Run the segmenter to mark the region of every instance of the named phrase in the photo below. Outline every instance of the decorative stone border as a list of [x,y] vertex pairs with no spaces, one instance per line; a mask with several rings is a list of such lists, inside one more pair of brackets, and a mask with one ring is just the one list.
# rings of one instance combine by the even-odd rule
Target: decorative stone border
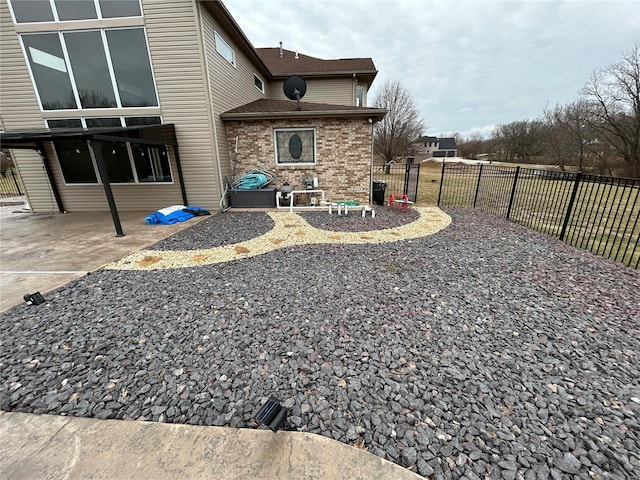
[[451,217],[436,207],[414,207],[420,214],[419,218],[408,224],[388,229],[354,232],[329,231],[313,227],[298,214],[286,212],[268,212],[269,216],[274,220],[275,226],[267,233],[243,242],[208,249],[186,250],[143,250],[127,256],[116,262],[106,265],[104,269],[115,270],[152,270],[174,268],[189,268],[226,262],[234,260],[254,257],[279,248],[302,245],[317,244],[377,244],[417,238],[432,235],[451,224]]

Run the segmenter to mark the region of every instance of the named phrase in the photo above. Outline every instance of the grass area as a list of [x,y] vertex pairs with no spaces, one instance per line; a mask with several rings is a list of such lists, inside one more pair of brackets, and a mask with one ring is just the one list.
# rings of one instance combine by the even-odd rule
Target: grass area
[[[638,269],[640,258],[640,182],[632,186],[622,183],[618,185],[590,182],[580,182],[564,239],[567,243]],[[509,219],[530,228],[556,237],[560,235],[575,182],[572,178],[567,180],[563,173],[555,171],[542,176],[526,176],[521,169],[521,175],[518,180]],[[462,165],[450,171],[448,165],[442,196],[442,205],[450,207],[472,207],[476,202],[476,207],[506,218],[513,185],[514,169],[500,165],[495,165],[488,169],[483,166],[483,176],[478,184],[479,167],[474,165]],[[417,206],[437,206],[442,164],[427,162],[421,164]]]

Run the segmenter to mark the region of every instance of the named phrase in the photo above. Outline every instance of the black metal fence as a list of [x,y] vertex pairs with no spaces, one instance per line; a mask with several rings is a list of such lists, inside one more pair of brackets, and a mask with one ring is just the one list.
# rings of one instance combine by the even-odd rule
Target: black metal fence
[[374,193],[374,201],[375,199],[375,193],[377,186],[383,183],[385,191],[384,200],[386,205],[391,194],[406,194],[411,202],[416,202],[418,197],[420,166],[419,164],[405,163],[407,164],[389,164],[382,166],[376,166],[373,171]]
[[20,196],[24,194],[24,191],[19,176],[13,169],[9,169],[0,175],[0,197],[5,197]]
[[443,164],[438,203],[442,207],[474,207],[508,219],[530,228],[556,237],[574,246],[638,269],[640,262],[640,179],[623,178],[515,167],[480,165]]

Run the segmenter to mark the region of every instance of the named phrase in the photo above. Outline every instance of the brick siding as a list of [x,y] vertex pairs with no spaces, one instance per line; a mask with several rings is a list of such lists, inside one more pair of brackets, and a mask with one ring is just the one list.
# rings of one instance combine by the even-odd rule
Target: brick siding
[[[277,177],[276,186],[280,187],[286,180],[295,189],[302,189],[302,177],[318,177],[318,189],[324,190],[328,201],[350,200],[365,204],[369,203],[371,150],[372,142],[372,126],[366,118],[319,118],[315,119],[258,120],[226,121],[226,128],[230,151],[234,152],[237,135],[238,145],[236,174],[237,178],[252,169],[259,168],[273,172]],[[274,130],[282,128],[316,128],[316,165],[284,166],[276,165],[274,138]]]

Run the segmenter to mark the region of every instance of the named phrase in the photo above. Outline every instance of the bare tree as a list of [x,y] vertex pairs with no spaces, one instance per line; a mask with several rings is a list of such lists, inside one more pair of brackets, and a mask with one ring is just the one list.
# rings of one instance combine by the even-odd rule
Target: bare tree
[[552,109],[545,109],[542,117],[546,128],[545,143],[545,149],[553,161],[564,171],[566,166],[571,165],[577,166],[579,171],[583,171],[586,160],[591,151],[589,147],[595,140],[595,135],[593,130],[590,126],[593,120],[590,116],[589,104],[583,100],[579,100],[563,106],[558,105]]
[[542,148],[543,134],[542,136],[543,125],[541,121],[537,120],[521,120],[499,125],[494,130],[494,136],[498,141],[499,149],[503,151],[507,161],[512,162],[516,160],[523,163],[531,163],[534,157],[540,155]]
[[603,140],[609,143],[624,160],[626,167],[627,174],[634,177],[640,177],[640,45],[636,44],[632,50],[622,56],[622,60],[607,67],[594,71],[582,90],[582,96],[588,103],[591,109],[592,115],[591,127],[601,136]]
[[382,157],[387,165],[398,156],[406,154],[409,150],[411,145],[422,133],[424,126],[417,108],[409,92],[396,81],[387,81],[379,92],[374,101],[374,107],[387,109],[388,112],[383,119],[374,125],[374,146],[376,153]]

